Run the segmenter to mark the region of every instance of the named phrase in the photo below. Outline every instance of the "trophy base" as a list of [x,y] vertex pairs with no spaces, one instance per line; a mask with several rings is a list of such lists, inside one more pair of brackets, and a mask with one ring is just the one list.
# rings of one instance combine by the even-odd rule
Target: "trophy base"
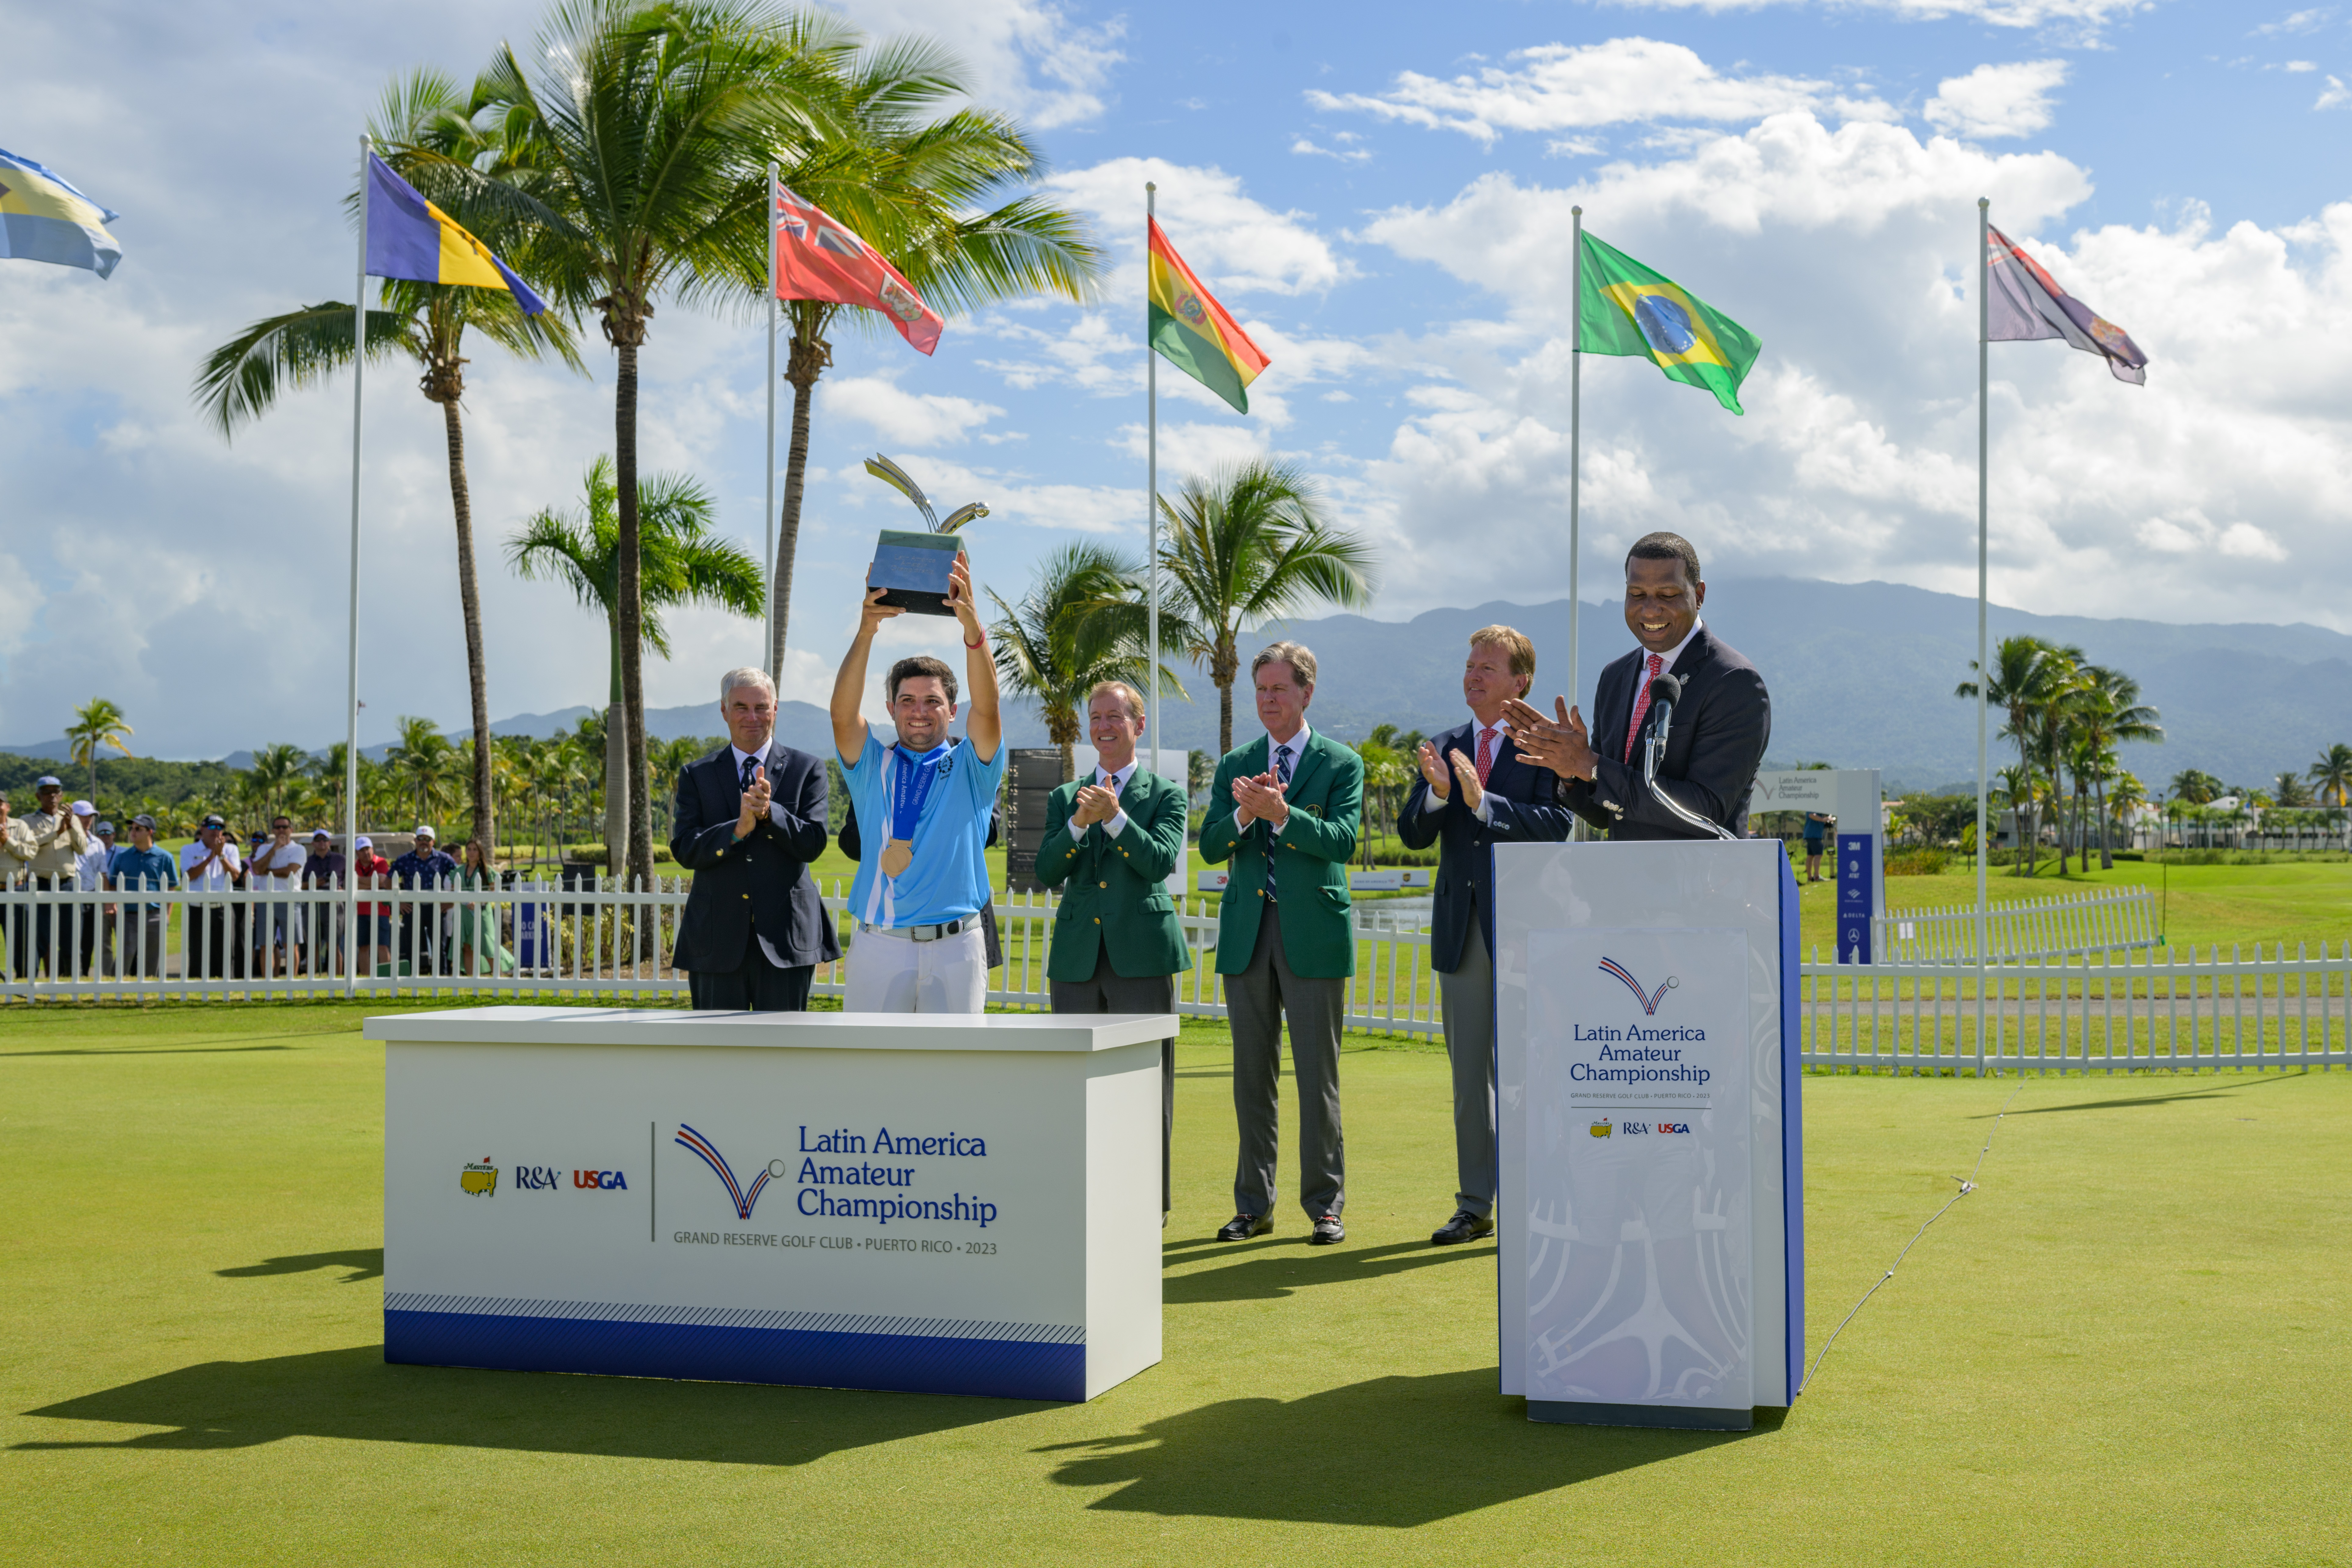
[[954,612],[949,606],[946,594],[916,589],[890,588],[886,591],[878,603],[914,614],[952,617]]

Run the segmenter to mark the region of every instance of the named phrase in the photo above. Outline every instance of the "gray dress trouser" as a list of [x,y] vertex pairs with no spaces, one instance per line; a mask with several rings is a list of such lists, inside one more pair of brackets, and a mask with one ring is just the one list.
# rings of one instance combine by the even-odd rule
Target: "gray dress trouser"
[[[1099,953],[1093,976],[1083,982],[1049,981],[1050,1007],[1055,1014],[1171,1014],[1175,1012],[1175,975],[1126,978],[1116,973],[1107,953]],[[1161,1041],[1162,1135],[1161,1139],[1162,1215],[1172,1209],[1170,1152],[1172,1120],[1175,1040]]]
[[1452,1070],[1454,1123],[1457,1155],[1457,1206],[1483,1218],[1492,1214],[1497,1184],[1495,1082],[1496,1027],[1493,964],[1476,913],[1472,914],[1455,970],[1439,974],[1446,1046]]
[[1339,1082],[1339,1061],[1347,982],[1344,978],[1304,978],[1292,973],[1284,955],[1277,909],[1271,902],[1261,914],[1255,948],[1244,972],[1223,978],[1234,1043],[1234,1096],[1239,1140],[1234,1191],[1235,1213],[1256,1216],[1270,1214],[1276,1200],[1281,1035],[1284,1017],[1288,1017],[1292,1066],[1300,1104],[1300,1201],[1310,1219],[1344,1211],[1344,1156]]

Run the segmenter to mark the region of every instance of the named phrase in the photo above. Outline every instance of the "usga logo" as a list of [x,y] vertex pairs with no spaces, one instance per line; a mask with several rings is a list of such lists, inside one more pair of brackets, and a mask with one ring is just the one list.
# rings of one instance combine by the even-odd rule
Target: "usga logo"
[[1625,1136],[1659,1135],[1688,1135],[1692,1130],[1687,1122],[1665,1121],[1648,1123],[1628,1121],[1621,1125],[1620,1131]]
[[575,1170],[572,1173],[572,1184],[575,1188],[609,1190],[625,1190],[627,1185],[623,1172],[616,1170]]
[[495,1195],[499,1173],[498,1169],[486,1155],[481,1162],[465,1164],[461,1172],[461,1191],[468,1195]]

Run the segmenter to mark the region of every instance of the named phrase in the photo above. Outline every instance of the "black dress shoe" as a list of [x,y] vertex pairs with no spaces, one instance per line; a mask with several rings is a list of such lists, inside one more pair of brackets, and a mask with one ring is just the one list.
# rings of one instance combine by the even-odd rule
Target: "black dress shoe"
[[1238,1241],[1269,1234],[1273,1228],[1271,1215],[1255,1215],[1238,1214],[1216,1233],[1216,1239],[1223,1241]]
[[1492,1217],[1481,1216],[1465,1209],[1457,1211],[1447,1224],[1431,1235],[1432,1244],[1439,1246],[1455,1245],[1477,1240],[1493,1234],[1496,1227]]
[[1345,1241],[1346,1231],[1339,1215],[1327,1213],[1315,1220],[1309,1240],[1311,1245],[1328,1245]]

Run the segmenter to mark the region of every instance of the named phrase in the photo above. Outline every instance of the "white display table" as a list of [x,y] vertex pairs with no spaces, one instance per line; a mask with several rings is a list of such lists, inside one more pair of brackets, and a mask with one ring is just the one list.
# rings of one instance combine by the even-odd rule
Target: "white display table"
[[1171,1016],[746,1014],[504,1006],[368,1019],[365,1037],[385,1042],[385,1358],[400,1363],[1083,1401],[1160,1359],[1160,1044],[1179,1027]]

